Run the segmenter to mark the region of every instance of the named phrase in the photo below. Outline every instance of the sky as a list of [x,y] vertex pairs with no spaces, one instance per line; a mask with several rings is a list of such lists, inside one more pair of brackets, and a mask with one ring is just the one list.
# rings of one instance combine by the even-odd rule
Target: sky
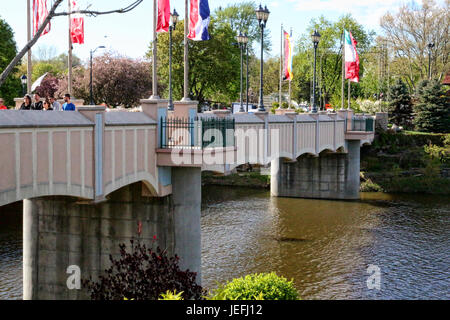
[[[323,15],[330,20],[335,21],[341,16],[349,12],[367,29],[379,32],[379,18],[388,11],[395,12],[406,0],[262,0],[256,0],[256,4],[266,5],[271,12],[267,26],[271,30],[272,38],[272,50],[271,55],[278,55],[280,45],[279,32],[282,22],[286,29],[293,28],[293,35],[295,39],[305,32],[311,19]],[[86,62],[89,57],[89,52],[102,44],[107,49],[100,49],[97,54],[101,54],[101,50],[113,51],[134,58],[142,58],[148,50],[148,46],[152,38],[152,20],[153,0],[144,0],[137,8],[127,14],[115,14],[92,17],[85,17],[85,45],[74,44],[73,53]],[[41,37],[34,48],[34,53],[45,52],[51,55],[57,55],[68,51],[68,17],[56,17],[52,20],[51,32]],[[26,6],[27,0],[0,0],[0,16],[12,27],[19,51],[26,43]],[[91,9],[106,10],[121,8],[133,2],[133,0],[78,0],[79,5],[82,10],[91,4]],[[225,0],[209,0],[211,12],[220,6],[224,7],[243,1]],[[171,0],[171,7],[176,9],[182,18],[184,16],[184,0]],[[57,11],[67,10],[68,4],[65,0]],[[46,0],[49,8],[54,1]],[[416,0],[419,4],[422,0]]]

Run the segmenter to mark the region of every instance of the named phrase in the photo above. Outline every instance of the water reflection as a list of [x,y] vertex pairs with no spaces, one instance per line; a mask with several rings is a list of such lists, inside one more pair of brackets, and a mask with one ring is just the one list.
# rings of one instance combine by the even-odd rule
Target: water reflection
[[[271,198],[269,192],[244,188],[215,187],[205,186],[203,190],[202,229],[202,263],[203,285],[209,288],[215,287],[217,281],[223,281],[255,272],[275,272],[288,278],[292,278],[302,297],[307,299],[449,299],[450,265],[448,250],[450,243],[450,199],[443,197],[408,195],[362,194],[361,201],[353,202]],[[0,208],[0,299],[22,299],[22,223],[21,204]],[[369,264],[379,265],[382,274],[380,291],[367,290],[366,282],[368,275],[366,271]]]
[[[361,202],[322,201],[297,199],[271,198],[267,192],[251,192],[246,189],[213,188],[209,186],[205,195],[205,206],[202,217],[203,265],[203,281],[206,286],[213,287],[216,280],[226,280],[249,273],[274,271],[288,278],[293,278],[296,286],[304,299],[409,299],[430,298],[439,299],[448,298],[449,285],[448,256],[450,203],[446,198],[368,194],[364,194]],[[368,275],[366,271],[369,264],[379,265],[382,273],[381,291],[368,290],[366,284]],[[215,203],[214,198],[220,199]]]
[[22,206],[20,202],[15,204],[0,208],[0,299],[22,299]]

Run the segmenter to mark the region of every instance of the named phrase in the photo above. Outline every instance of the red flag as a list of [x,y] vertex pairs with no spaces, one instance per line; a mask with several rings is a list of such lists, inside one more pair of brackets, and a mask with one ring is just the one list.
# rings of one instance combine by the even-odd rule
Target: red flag
[[[72,43],[84,44],[84,19],[81,15],[77,14],[73,14],[71,19],[70,36],[71,34]],[[74,11],[79,10],[78,7],[76,0],[69,0],[72,1],[72,7],[71,11]]]
[[353,37],[351,33],[344,29],[345,61],[345,79],[349,79],[353,82],[359,82],[360,61],[356,46],[357,46],[357,41]]
[[287,80],[291,81],[293,79],[292,62],[293,61],[292,46],[290,36],[287,32],[284,31],[284,61],[284,73],[283,80]]
[[[36,34],[48,15],[46,0],[34,0],[33,3],[33,36]],[[51,27],[50,21],[44,30],[42,34],[43,35],[47,34],[50,31]]]
[[169,30],[170,18],[170,0],[158,0],[158,6],[157,17],[158,15],[156,32],[160,33],[161,32],[168,32]]

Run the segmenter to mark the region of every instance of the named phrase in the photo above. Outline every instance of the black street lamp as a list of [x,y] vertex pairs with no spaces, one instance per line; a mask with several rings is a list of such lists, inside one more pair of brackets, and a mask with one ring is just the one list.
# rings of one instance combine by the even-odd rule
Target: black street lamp
[[264,59],[263,61],[264,53],[264,31],[270,12],[267,8],[267,6],[263,9],[261,5],[260,5],[258,9],[255,11],[257,19],[258,20],[261,31],[261,50],[260,73],[260,95],[259,100],[258,111],[262,111],[263,112],[265,111],[263,98],[263,69]]
[[241,32],[236,38],[240,48],[241,58],[240,80],[240,108],[239,112],[241,112],[241,113],[245,112],[243,104],[243,52],[246,48],[248,43],[248,38],[245,33],[244,36]]
[[23,92],[22,96],[25,96],[26,92],[26,88],[25,90],[27,83],[27,76],[25,75],[21,75],[23,76],[19,79],[21,79],[22,89],[22,94]]
[[320,41],[321,34],[320,36],[320,34],[316,29],[313,34],[311,36],[314,46],[314,67],[313,84],[313,88],[312,107],[313,107],[312,111],[313,113],[317,113],[316,99],[316,68],[317,52],[317,48]]
[[168,110],[173,112],[174,108],[173,100],[172,81],[172,54],[173,56],[172,49],[172,31],[175,30],[178,20],[179,16],[176,10],[174,9],[173,13],[171,15],[171,23],[169,27],[169,93]]
[[434,48],[435,44],[433,43],[429,43],[428,46],[429,63],[428,68],[429,74],[429,78],[431,81],[432,75],[431,65],[432,49]]
[[95,105],[95,103],[93,99],[93,54],[95,53],[97,49],[102,49],[106,47],[104,46],[99,46],[95,49],[90,51],[90,105]]

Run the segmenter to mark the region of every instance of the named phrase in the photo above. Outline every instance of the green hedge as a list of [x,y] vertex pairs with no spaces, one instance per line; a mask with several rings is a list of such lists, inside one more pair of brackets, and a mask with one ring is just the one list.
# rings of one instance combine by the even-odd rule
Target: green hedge
[[247,275],[247,276],[235,279],[221,286],[210,295],[209,299],[214,300],[298,300],[299,296],[293,284],[293,280],[289,281],[283,277],[280,277],[273,272],[271,273],[266,273]]

